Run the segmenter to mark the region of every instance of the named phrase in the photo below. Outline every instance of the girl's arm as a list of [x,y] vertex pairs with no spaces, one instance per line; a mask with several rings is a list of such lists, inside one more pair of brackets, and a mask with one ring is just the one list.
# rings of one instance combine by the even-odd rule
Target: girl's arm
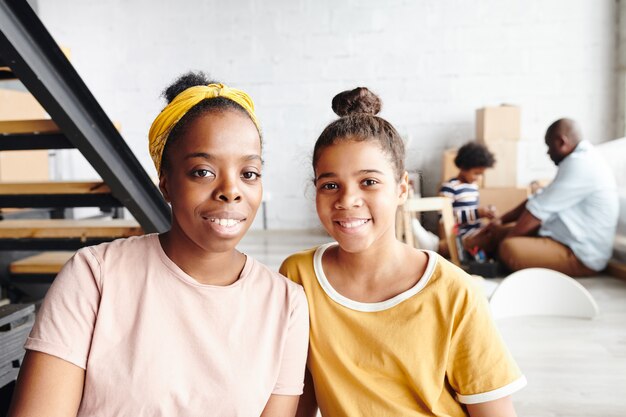
[[37,417],[41,416],[54,417],[76,417],[81,400],[83,391],[85,373],[84,369],[57,357],[40,352],[27,350],[19,375],[8,417]]
[[313,381],[312,377],[308,369],[306,369],[305,373],[304,390],[299,402],[296,417],[316,417],[317,415],[318,407],[316,399]]
[[265,407],[260,417],[294,417],[296,412],[299,397],[294,395],[280,395],[272,394]]
[[467,409],[471,417],[517,417],[510,395],[496,400],[481,403],[467,405]]

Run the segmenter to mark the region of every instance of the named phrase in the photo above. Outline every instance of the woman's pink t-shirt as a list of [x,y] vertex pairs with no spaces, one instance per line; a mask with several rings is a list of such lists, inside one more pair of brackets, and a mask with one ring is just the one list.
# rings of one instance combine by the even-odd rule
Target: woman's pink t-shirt
[[155,233],[81,249],[65,266],[54,281],[38,314],[36,323],[24,347],[59,357],[86,370],[84,392],[78,416],[259,416],[271,394],[301,395],[308,343],[308,308],[302,288],[248,256],[239,280],[228,286],[202,285],[185,273],[166,256]]

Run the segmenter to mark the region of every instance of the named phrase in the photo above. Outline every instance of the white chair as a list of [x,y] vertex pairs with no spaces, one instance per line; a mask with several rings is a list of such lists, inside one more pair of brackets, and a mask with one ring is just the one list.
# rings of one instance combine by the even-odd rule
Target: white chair
[[441,220],[443,227],[443,232],[450,254],[451,261],[459,266],[461,265],[458,254],[455,235],[453,229],[455,224],[452,206],[452,200],[446,197],[430,197],[422,198],[410,197],[398,210],[396,221],[396,234],[398,238],[413,247],[419,247],[414,238],[411,223],[412,217],[421,212],[436,211],[441,212]]
[[490,305],[494,319],[519,316],[559,316],[592,319],[599,313],[599,308],[592,296],[582,285],[570,277],[557,271],[543,268],[529,268],[515,272],[503,280],[493,293],[490,299]]

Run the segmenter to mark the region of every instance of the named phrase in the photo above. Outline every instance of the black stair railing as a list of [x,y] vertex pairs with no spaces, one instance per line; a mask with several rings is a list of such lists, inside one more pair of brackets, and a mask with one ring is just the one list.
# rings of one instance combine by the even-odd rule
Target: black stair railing
[[147,233],[167,231],[170,224],[170,209],[160,193],[113,124],[32,9],[25,0],[0,0],[0,61],[9,67],[45,109],[61,130],[69,142],[79,150],[111,189],[113,194],[131,213]]

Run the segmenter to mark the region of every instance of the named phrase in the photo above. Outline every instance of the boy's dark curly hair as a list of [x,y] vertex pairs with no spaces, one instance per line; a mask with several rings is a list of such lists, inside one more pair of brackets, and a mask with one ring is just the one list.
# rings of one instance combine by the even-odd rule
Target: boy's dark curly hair
[[493,167],[496,161],[494,156],[485,145],[473,141],[467,143],[460,148],[454,161],[455,165],[460,169],[466,170],[474,168],[489,168]]

